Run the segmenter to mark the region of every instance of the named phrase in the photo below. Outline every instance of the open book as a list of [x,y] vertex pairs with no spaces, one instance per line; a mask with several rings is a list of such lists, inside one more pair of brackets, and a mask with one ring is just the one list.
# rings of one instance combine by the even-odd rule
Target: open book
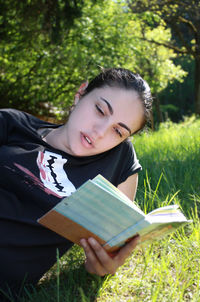
[[81,238],[87,238],[92,237],[96,239],[103,245],[106,250],[113,252],[121,247],[131,238],[138,233],[141,237],[141,242],[158,238],[173,231],[177,228],[189,222],[179,209],[177,205],[172,205],[160,208],[153,211],[146,215],[124,194],[102,176],[98,175],[92,180],[87,181],[68,197],[66,197],[53,208],[38,220],[39,223],[61,235],[73,242],[79,244]]

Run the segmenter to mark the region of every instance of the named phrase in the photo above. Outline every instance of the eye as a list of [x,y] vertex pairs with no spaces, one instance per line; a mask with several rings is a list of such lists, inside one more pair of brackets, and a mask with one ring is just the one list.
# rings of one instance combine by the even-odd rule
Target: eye
[[99,113],[103,116],[105,115],[105,114],[103,110],[99,105],[95,105],[96,108]]
[[123,136],[121,132],[118,128],[114,127],[114,129],[118,136],[119,135],[121,138]]

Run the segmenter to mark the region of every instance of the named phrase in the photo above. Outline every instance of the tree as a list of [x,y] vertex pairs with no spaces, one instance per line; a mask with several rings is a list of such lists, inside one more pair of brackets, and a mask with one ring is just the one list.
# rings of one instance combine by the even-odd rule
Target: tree
[[[81,10],[81,16],[73,19],[73,26],[69,28],[64,25],[64,21],[59,21],[61,37],[60,42],[52,41],[50,33],[40,30],[42,17],[38,18],[38,22],[34,29],[28,22],[27,27],[33,29],[33,38],[25,38],[23,26],[17,27],[21,20],[19,16],[14,14],[14,19],[7,18],[12,25],[12,30],[15,35],[10,35],[11,42],[4,38],[0,45],[0,59],[1,63],[0,84],[1,98],[6,103],[1,102],[1,106],[5,104],[17,108],[37,114],[48,114],[52,111],[63,115],[67,112],[66,108],[72,103],[74,94],[80,82],[85,80],[89,73],[91,77],[99,71],[99,66],[103,67],[122,66],[139,73],[150,83],[153,93],[157,92],[165,88],[167,84],[175,79],[181,80],[185,73],[179,67],[173,64],[172,60],[174,56],[173,50],[168,51],[162,46],[142,41],[144,25],[146,34],[150,38],[162,37],[166,43],[171,36],[169,31],[160,26],[154,29],[146,23],[146,19],[143,20],[129,12],[127,6],[122,3],[107,0],[99,1],[86,0]],[[39,33],[34,35],[34,30]],[[148,59],[151,53],[151,60]]]
[[[174,38],[167,42],[160,39],[160,42],[153,39],[149,39],[148,41],[157,45],[162,45],[172,50],[178,54],[183,55],[189,55],[194,59],[195,63],[195,88],[194,86],[195,94],[195,113],[199,115],[200,113],[200,20],[200,4],[199,0],[181,0],[183,1],[175,0],[146,0],[138,1],[140,0],[128,1],[130,7],[133,13],[137,13],[142,14],[145,12],[151,12],[155,14],[154,25],[163,24],[171,29]],[[155,17],[159,16],[160,18]]]
[[[157,120],[159,123],[164,121],[163,113],[161,109],[161,106],[159,98],[159,93],[165,89],[168,85],[176,80],[182,82],[184,77],[187,73],[183,71],[180,65],[176,65],[172,62],[176,55],[172,50],[166,49],[164,46],[151,44],[151,47],[147,41],[143,41],[143,43],[137,44],[142,46],[143,51],[140,53],[143,54],[138,60],[140,63],[140,69],[144,71],[144,76],[150,84],[151,88],[154,98],[155,109]],[[163,26],[158,26],[157,28],[151,29],[147,27],[145,29],[145,37],[149,39],[153,39],[158,42],[161,38],[168,42],[171,37],[170,31],[163,28]],[[144,32],[142,31],[142,36],[144,36]]]
[[[66,71],[65,77],[67,75],[66,68],[60,68],[62,66],[61,57],[59,51],[65,42],[76,19],[81,18],[84,0],[45,0],[41,1],[37,0],[27,0],[23,1],[9,0],[0,0],[0,74],[0,88],[1,106],[14,106],[20,109],[33,112],[44,113],[45,109],[42,103],[51,102],[53,96],[55,97],[60,94],[62,84],[57,82],[59,68],[61,69],[61,78]],[[52,68],[54,73],[52,77],[50,76]],[[91,0],[94,4],[97,0]],[[104,0],[98,0],[100,2]]]
[[51,43],[60,43],[62,39],[63,29],[66,36],[67,35],[75,20],[81,17],[84,0],[42,0],[44,1],[36,0],[26,0],[22,1],[10,0],[0,0],[0,4],[1,10],[0,15],[1,19],[0,26],[0,35],[1,41],[6,39],[6,42],[11,42],[15,40],[16,37],[20,32],[23,43],[31,43],[41,34],[50,40]]

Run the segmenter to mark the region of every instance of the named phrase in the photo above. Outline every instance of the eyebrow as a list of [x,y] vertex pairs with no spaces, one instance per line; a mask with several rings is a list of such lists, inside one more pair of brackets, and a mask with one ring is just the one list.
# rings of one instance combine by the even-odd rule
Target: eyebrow
[[129,127],[123,123],[119,122],[118,125],[119,125],[127,130],[131,136],[131,131]]
[[[106,103],[108,107],[108,109],[111,115],[113,115],[113,111],[114,112],[112,107],[108,101],[102,97],[99,98]],[[127,130],[131,136],[131,130],[130,129],[126,124],[119,122],[118,125],[119,125]]]
[[105,99],[102,97],[99,98],[106,103],[108,107],[110,114],[113,115],[113,109],[109,102]]

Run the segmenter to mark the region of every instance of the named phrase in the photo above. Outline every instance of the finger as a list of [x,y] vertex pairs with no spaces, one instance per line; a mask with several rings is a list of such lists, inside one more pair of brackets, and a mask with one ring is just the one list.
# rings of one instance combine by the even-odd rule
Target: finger
[[113,261],[112,257],[109,256],[109,255],[101,245],[93,238],[89,238],[88,241],[96,255],[99,261],[106,272],[108,274],[113,274],[115,273],[118,266],[115,261]]
[[116,256],[113,258],[118,261],[119,265],[121,265],[125,262],[126,258],[128,258],[131,254],[134,248],[136,247],[140,240],[140,236],[138,235],[136,236],[122,248],[120,250]]
[[81,239],[80,243],[84,250],[86,258],[85,265],[86,270],[90,273],[100,275],[98,276],[103,276],[108,273],[101,264],[98,259],[95,253],[91,247],[85,239]]

